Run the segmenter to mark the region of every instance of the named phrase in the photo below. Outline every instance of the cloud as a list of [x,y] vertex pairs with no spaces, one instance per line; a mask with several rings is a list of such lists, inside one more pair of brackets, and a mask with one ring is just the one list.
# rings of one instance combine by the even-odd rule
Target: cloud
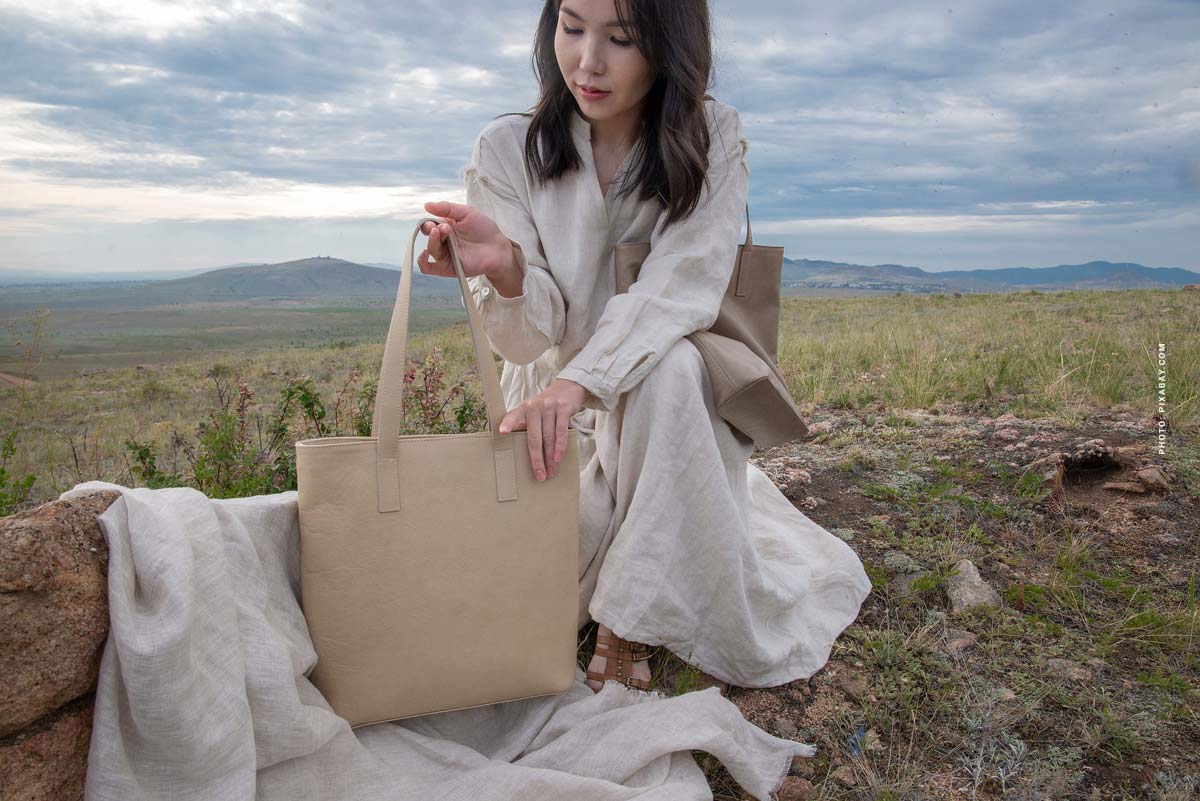
[[[458,175],[477,132],[496,114],[527,108],[537,96],[528,58],[539,7],[510,0],[446,8],[424,3],[309,0],[122,0],[0,0],[0,244],[22,266],[49,266],[104,257],[83,244],[73,255],[45,240],[80,241],[72,232],[138,224],[165,226],[236,220],[239,231],[261,230],[255,258],[294,246],[277,221],[327,218],[336,224],[391,225],[395,214],[419,216],[424,199],[461,197]],[[930,266],[996,262],[993,234],[1055,232],[1082,253],[1101,241],[1100,228],[1120,221],[1131,248],[1198,267],[1187,232],[1162,222],[1192,219],[1200,180],[1200,64],[1190,55],[1200,35],[1200,8],[1170,0],[1102,0],[1084,5],[1025,0],[951,6],[920,0],[900,5],[869,0],[832,4],[769,1],[715,8],[717,96],[740,109],[750,145],[752,214],[776,226],[793,256],[809,245],[814,231],[855,231],[860,239],[837,240],[837,260],[896,247],[890,261],[904,261],[915,231],[943,238],[945,258],[921,250]],[[250,255],[216,252],[213,263],[243,261]]]

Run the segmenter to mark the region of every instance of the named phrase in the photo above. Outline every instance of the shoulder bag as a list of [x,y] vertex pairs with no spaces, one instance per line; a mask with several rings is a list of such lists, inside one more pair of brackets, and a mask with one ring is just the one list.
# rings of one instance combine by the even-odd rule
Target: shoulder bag
[[487,408],[488,431],[444,435],[400,435],[415,239],[427,217],[421,219],[410,237],[383,354],[371,436],[305,439],[295,443],[300,537],[302,607],[318,660],[309,677],[336,713],[355,726],[565,692],[573,685],[576,671],[579,525],[579,455],[576,429],[569,428],[567,452],[554,477],[540,483],[533,475],[524,430],[498,434],[505,409],[494,360],[462,267],[456,237],[448,241],[464,303]]
[[[721,304],[718,318],[710,328],[687,336],[701,353],[711,380],[716,406],[721,417],[762,450],[807,436],[808,430],[777,365],[783,247],[753,244],[748,204],[746,208],[747,229],[745,242],[738,246],[732,277]],[[613,250],[617,294],[625,292],[635,280],[651,249],[649,241],[617,244]]]

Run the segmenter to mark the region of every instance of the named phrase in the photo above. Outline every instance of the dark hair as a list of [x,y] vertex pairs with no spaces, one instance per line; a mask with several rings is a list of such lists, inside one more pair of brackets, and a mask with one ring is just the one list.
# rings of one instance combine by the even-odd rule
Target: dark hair
[[[697,206],[707,173],[710,139],[704,104],[712,76],[711,26],[707,0],[616,0],[617,16],[627,35],[642,54],[656,78],[644,101],[640,135],[627,174],[632,180],[620,183],[619,194],[637,190],[642,201],[657,197],[668,211],[665,226],[689,215]],[[532,116],[525,140],[525,158],[530,174],[543,183],[583,165],[570,133],[571,116],[578,106],[559,69],[554,47],[560,0],[546,0],[536,30],[532,64],[540,86],[538,102],[523,116]]]

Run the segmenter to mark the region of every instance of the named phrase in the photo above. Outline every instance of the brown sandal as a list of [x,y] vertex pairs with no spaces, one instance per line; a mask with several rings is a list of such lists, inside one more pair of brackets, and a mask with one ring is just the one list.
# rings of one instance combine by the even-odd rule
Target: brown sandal
[[[596,651],[594,655],[604,657],[606,662],[603,672],[587,670],[586,677],[603,685],[607,679],[614,679],[628,687],[644,690],[650,690],[649,682],[634,676],[632,672],[632,663],[650,659],[658,651],[658,647],[627,641],[613,635],[601,635],[597,633]],[[605,653],[599,652],[600,645],[605,647]]]

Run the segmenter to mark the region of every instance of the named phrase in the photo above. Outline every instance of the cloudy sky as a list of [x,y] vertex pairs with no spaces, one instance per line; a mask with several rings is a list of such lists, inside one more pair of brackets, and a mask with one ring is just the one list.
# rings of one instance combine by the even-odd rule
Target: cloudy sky
[[[537,95],[528,56],[540,3],[320,0],[0,0],[0,270],[148,274],[327,254],[358,261],[396,263],[426,200],[464,198],[458,173],[479,130],[496,114],[528,108]],[[1193,0],[952,2],[713,0],[717,97],[739,108],[750,143],[751,210],[756,241],[784,245],[788,256],[870,264],[899,263],[931,269],[1052,265],[1101,259],[1200,269],[1200,4]]]

